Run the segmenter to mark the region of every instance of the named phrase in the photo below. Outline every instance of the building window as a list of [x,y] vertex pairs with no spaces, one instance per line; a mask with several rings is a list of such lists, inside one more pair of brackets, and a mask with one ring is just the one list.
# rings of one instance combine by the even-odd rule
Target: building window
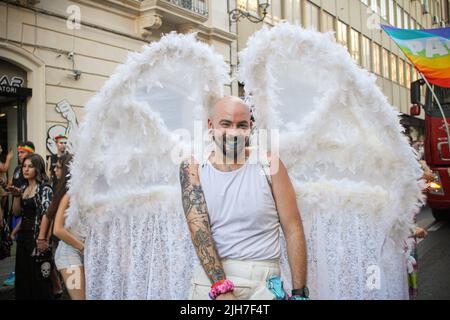
[[322,31],[325,32],[331,31],[335,31],[334,16],[324,11],[323,10],[322,21]]
[[247,0],[247,9],[250,13],[251,12],[255,14],[256,13],[257,15],[258,11],[258,0]]
[[436,0],[435,3],[436,8],[435,11],[435,15],[440,19],[444,18],[443,17],[441,11],[441,2],[440,0]]
[[405,63],[405,84],[407,88],[410,88],[411,76],[411,65],[409,63]]
[[370,62],[371,62],[370,58],[371,50],[370,39],[364,36],[362,38],[362,65],[365,69],[369,71],[371,70],[371,66]]
[[395,25],[395,11],[394,0],[388,0],[389,2],[388,14],[389,16],[389,24],[393,26]]
[[371,0],[371,8],[373,12],[378,13],[378,5],[377,0]]
[[238,9],[242,9],[241,10],[250,12],[254,14],[256,13],[257,15],[258,11],[258,0],[238,0],[237,5]]
[[396,26],[399,28],[402,28],[403,19],[402,18],[402,11],[401,7],[397,6],[397,22]]
[[302,1],[298,0],[293,0],[292,3],[292,22],[295,24],[300,24],[301,19],[301,15],[300,2]]
[[405,85],[404,70],[404,63],[403,59],[399,58],[398,61],[398,80],[400,84],[404,86]]
[[320,11],[318,7],[308,1],[306,4],[305,17],[305,27],[307,28],[311,28],[315,30],[320,30],[319,21],[319,15]]
[[238,0],[237,3],[237,7],[238,9],[246,11],[247,9],[247,0]]
[[391,52],[390,57],[390,62],[391,76],[391,80],[396,82],[398,81],[397,74],[397,57],[393,54]]
[[337,26],[337,42],[348,48],[348,39],[347,35],[348,29],[347,25],[340,21],[338,21]]
[[382,54],[383,72],[383,76],[388,79],[390,78],[389,67],[389,55],[387,50],[383,48],[382,50]]
[[[184,9],[192,11],[199,14],[207,16],[208,14],[208,9],[207,5],[206,0],[166,0],[166,1]],[[237,6],[242,9],[245,10],[245,6],[247,2],[251,2],[250,0],[246,1],[238,0]]]
[[387,5],[386,1],[388,0],[380,0],[380,9],[381,13],[380,11],[381,18],[385,20],[386,21],[388,20],[387,11]]
[[351,29],[351,39],[350,37],[351,44],[350,42],[351,48],[350,53],[353,59],[358,63],[360,63],[360,53],[359,32],[353,29]]
[[409,16],[405,11],[404,13],[404,27],[405,29],[409,29],[410,28],[409,25]]
[[372,48],[373,48],[372,51],[373,56],[372,59],[372,68],[373,72],[381,76],[380,54],[380,46],[374,42],[373,41]]

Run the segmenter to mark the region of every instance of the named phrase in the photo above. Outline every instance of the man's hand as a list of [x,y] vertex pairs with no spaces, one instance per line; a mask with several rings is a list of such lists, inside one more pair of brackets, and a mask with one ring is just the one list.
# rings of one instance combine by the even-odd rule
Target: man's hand
[[228,292],[230,293],[221,294],[215,298],[217,299],[215,300],[238,300],[236,296],[235,296],[233,292]]
[[418,227],[416,227],[415,234],[416,237],[419,238],[425,238],[427,235],[428,234],[426,230],[422,228]]

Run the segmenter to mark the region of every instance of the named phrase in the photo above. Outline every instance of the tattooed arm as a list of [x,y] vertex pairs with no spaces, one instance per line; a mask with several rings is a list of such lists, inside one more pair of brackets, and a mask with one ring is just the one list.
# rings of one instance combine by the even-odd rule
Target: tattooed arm
[[[212,284],[226,278],[211,232],[207,208],[206,203],[198,174],[198,165],[193,162],[184,161],[180,167],[180,180],[182,191],[182,201],[185,214],[190,231],[192,240],[198,257],[203,267]],[[218,299],[236,299],[232,293],[219,295]]]

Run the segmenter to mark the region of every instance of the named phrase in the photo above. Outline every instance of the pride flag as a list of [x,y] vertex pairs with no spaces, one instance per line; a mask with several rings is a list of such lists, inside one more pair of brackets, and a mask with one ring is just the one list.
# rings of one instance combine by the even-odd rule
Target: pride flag
[[450,28],[425,29],[419,30],[400,29],[384,25],[381,26],[384,30],[397,44],[419,72],[423,74],[430,83],[443,87],[450,88]]

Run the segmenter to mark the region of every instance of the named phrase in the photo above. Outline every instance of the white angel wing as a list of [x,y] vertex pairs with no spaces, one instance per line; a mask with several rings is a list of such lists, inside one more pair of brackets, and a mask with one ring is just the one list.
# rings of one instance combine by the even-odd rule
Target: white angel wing
[[75,139],[74,158],[70,191],[71,203],[66,224],[73,228],[79,228],[86,237],[85,266],[88,299],[181,299],[187,297],[193,265],[197,262],[182,208],[180,188],[178,179],[180,132],[193,133],[195,120],[203,121],[208,100],[223,96],[223,86],[228,80],[227,66],[221,56],[213,52],[208,45],[198,42],[193,34],[187,35],[168,34],[158,42],[145,46],[141,52],[130,54],[126,63],[118,68],[97,95],[87,103],[85,116]]
[[[331,34],[324,34],[283,23],[271,29],[264,28],[249,39],[247,47],[240,55],[240,75],[247,93],[252,94],[258,128],[280,129],[280,156],[286,165],[296,190],[298,202],[305,228],[308,248],[308,281],[312,298],[324,299],[358,299],[407,298],[406,265],[402,252],[404,240],[408,237],[413,216],[422,197],[420,184],[421,170],[413,152],[402,132],[397,113],[375,83],[375,77],[355,64],[345,48],[337,44]],[[288,268],[284,268],[288,278]]]

